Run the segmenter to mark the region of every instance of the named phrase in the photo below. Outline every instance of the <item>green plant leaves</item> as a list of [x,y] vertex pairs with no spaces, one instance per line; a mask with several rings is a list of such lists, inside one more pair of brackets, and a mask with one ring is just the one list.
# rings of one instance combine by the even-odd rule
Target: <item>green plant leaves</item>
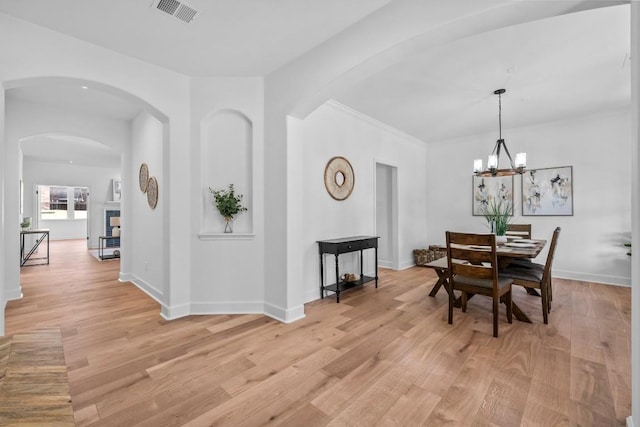
[[228,189],[214,190],[209,186],[209,191],[213,196],[216,207],[222,216],[226,219],[233,219],[234,215],[248,210],[246,207],[242,206],[242,201],[243,195],[240,194],[236,195],[233,184],[229,184]]

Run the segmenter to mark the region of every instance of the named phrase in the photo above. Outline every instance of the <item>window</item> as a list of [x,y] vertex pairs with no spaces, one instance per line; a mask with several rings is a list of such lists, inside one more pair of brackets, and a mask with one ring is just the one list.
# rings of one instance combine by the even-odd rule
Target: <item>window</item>
[[40,218],[43,220],[56,220],[83,219],[87,219],[87,202],[89,193],[87,187],[75,187],[44,185],[39,185],[38,190],[40,205]]

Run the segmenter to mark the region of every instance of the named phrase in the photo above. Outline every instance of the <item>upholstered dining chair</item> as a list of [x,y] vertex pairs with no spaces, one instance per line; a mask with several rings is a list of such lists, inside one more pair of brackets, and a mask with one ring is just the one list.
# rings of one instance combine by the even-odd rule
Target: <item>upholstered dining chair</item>
[[548,325],[548,315],[551,309],[552,291],[552,282],[551,273],[554,256],[561,228],[557,227],[554,231],[545,264],[532,263],[520,264],[510,264],[499,272],[500,275],[513,279],[513,283],[527,288],[539,289],[541,294],[543,318],[544,323]]
[[532,234],[531,231],[531,224],[517,224],[513,223],[507,225],[506,235],[512,234],[522,238],[523,239],[531,239]]
[[505,302],[508,322],[512,324],[512,309],[511,286],[514,281],[510,278],[498,276],[498,265],[496,247],[495,234],[479,234],[461,233],[446,231],[448,269],[449,277],[448,283],[449,289],[448,323],[453,324],[453,309],[455,301],[454,290],[461,291],[461,302],[462,311],[466,313],[468,295],[484,295],[493,298],[493,336],[498,338],[498,319],[499,305],[502,298]]

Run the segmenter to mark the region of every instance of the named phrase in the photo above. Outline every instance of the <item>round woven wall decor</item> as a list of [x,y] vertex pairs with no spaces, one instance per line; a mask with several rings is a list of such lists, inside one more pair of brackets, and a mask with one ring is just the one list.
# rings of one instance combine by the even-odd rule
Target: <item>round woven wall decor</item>
[[146,163],[142,163],[139,170],[139,184],[140,190],[144,193],[146,192],[148,187],[149,173],[148,165]]
[[155,177],[150,177],[148,181],[147,192],[147,198],[148,204],[153,210],[157,206],[158,198],[158,185],[157,181]]
[[355,178],[353,169],[349,161],[345,157],[337,156],[329,160],[325,168],[324,177],[325,186],[330,196],[339,201],[347,199],[353,191]]

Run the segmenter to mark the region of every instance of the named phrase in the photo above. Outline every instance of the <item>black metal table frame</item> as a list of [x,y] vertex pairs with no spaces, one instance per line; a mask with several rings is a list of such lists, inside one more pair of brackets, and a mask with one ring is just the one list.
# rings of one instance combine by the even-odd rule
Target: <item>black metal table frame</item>
[[[37,229],[35,230],[21,230],[20,233],[21,238],[20,243],[20,266],[48,265],[50,261],[49,253],[50,249],[50,244],[49,229]],[[29,252],[25,255],[25,235],[35,235],[40,233],[40,235],[36,240]],[[46,238],[47,244],[47,252],[46,257],[31,258],[32,256],[37,250],[42,242]],[[41,262],[34,264],[25,264],[30,260],[46,260],[46,262]]]
[[106,242],[110,240],[120,239],[121,236],[99,236],[99,242],[98,255],[101,260],[118,258],[121,256],[117,255],[104,255],[105,243]]

